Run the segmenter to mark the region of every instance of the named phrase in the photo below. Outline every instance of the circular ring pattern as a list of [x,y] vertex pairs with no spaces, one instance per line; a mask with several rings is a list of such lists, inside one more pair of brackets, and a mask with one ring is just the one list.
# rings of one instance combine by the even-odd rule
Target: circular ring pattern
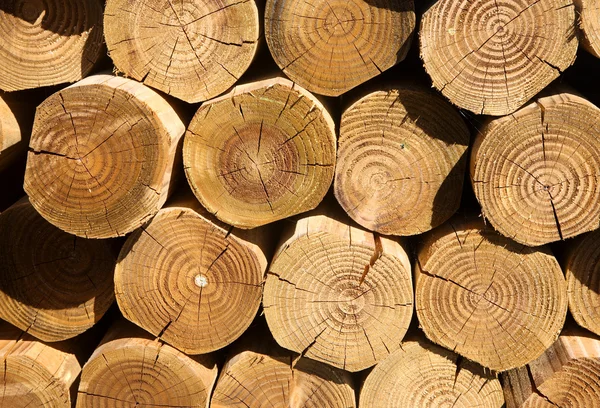
[[600,197],[597,193],[600,186],[600,109],[580,97],[567,93],[563,93],[539,99],[510,116],[493,120],[483,127],[475,142],[471,157],[471,176],[475,194],[482,207],[484,215],[500,233],[526,245],[534,246],[569,238],[600,227]]
[[193,210],[179,207],[172,207],[161,210],[148,225],[132,234],[123,247],[115,272],[115,289],[117,301],[124,317],[187,354],[203,354],[225,347],[236,339],[249,327],[259,308],[262,292],[262,282],[267,260],[259,261],[257,255],[246,246],[245,242],[205,219]]
[[114,300],[113,283],[113,273],[116,260],[110,241],[89,240],[76,237],[63,232],[43,219],[27,201],[21,201],[1,214],[0,219],[0,317],[43,341],[59,341],[74,337],[90,328],[103,316]]
[[578,45],[575,26],[575,12],[570,0],[553,0],[532,2],[528,0],[497,1],[493,0],[439,0],[423,16],[420,33],[421,55],[426,70],[432,78],[433,85],[455,104],[478,114],[505,115],[515,111],[545,87],[574,62]]
[[412,235],[424,232],[439,225],[448,219],[459,207],[466,165],[466,153],[469,142],[469,131],[461,117],[447,102],[428,91],[405,88],[392,88],[388,90],[379,90],[368,94],[349,107],[342,115],[334,189],[335,196],[346,212],[358,223],[366,228],[387,235]]
[[101,0],[13,0],[5,2],[0,11],[0,38],[4,38],[0,46],[0,89],[7,92],[78,81],[88,74],[104,52],[102,27],[103,5]]
[[[264,311],[271,333],[282,347],[301,353],[307,357],[353,372],[368,368],[398,348],[412,318],[413,301],[410,265],[394,255],[382,252],[373,263],[374,251],[372,247],[325,232],[311,232],[288,241],[272,262],[265,283],[263,298]],[[389,246],[397,245],[399,254],[404,252],[397,243],[386,241]]]
[[462,359],[450,351],[423,341],[411,341],[403,343],[401,348],[387,357],[376,366],[367,377],[361,389],[360,398],[361,408],[410,408],[414,407],[425,408],[433,408],[450,406],[468,408],[477,406],[495,408],[503,407],[504,399],[501,386],[496,376],[485,372],[480,366]]
[[145,0],[133,2],[126,0],[108,0],[106,5],[105,36],[110,55],[116,67],[130,77],[190,103],[200,102],[215,97],[230,88],[248,68],[255,54],[260,30],[257,5],[254,0],[184,0],[175,2],[168,0]]
[[338,96],[386,70],[403,60],[407,53],[415,26],[414,0],[315,0],[308,2],[301,0],[267,0],[265,14],[265,38],[275,61],[288,77],[312,92],[330,96]]
[[315,97],[286,79],[275,78],[236,87],[228,94],[203,104],[194,117],[187,131],[184,143],[183,159],[187,178],[194,193],[202,205],[222,221],[240,228],[251,228],[273,222],[315,208],[325,195],[332,182],[335,163],[336,142],[334,124],[330,115]]
[[479,221],[459,225],[451,222],[432,233],[423,243],[418,256],[418,268],[415,293],[417,314],[421,325],[428,338],[434,342],[486,367],[500,371],[522,366],[538,357],[556,340],[563,326],[567,310],[567,297],[565,280],[557,261],[545,248],[535,249],[518,244],[490,230],[482,229],[483,225]]
[[54,225],[74,235],[92,238],[105,238],[125,235],[141,225],[156,213],[166,199],[178,139],[184,133],[184,126],[175,112],[162,97],[136,81],[105,75],[97,75],[56,93],[44,101],[37,109],[30,145],[24,185],[32,204],[41,215]]

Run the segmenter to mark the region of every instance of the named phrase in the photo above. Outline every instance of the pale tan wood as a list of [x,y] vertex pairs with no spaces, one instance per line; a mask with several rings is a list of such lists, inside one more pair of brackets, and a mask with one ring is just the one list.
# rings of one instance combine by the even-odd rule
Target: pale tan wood
[[[249,334],[245,335],[232,349],[219,376],[211,401],[211,407],[216,408],[250,407],[255,408],[279,407],[334,408],[356,408],[356,403],[352,377],[346,372],[282,349],[275,344],[271,338],[253,329]],[[260,328],[266,330],[266,326]]]
[[417,264],[415,268],[415,299],[417,316],[425,334],[432,341],[486,367],[500,372],[522,366],[538,357],[556,340],[564,323],[567,310],[566,282],[558,263],[547,247],[530,248],[505,238],[490,228],[486,228],[480,219],[455,218],[427,234],[419,244]]
[[425,232],[447,220],[459,207],[467,161],[466,154],[470,138],[469,131],[462,118],[452,106],[429,90],[411,86],[401,85],[369,91],[343,112],[341,120],[337,162],[334,183],[334,192],[338,201],[351,218],[364,227],[383,234],[402,235],[413,235]]
[[136,81],[104,74],[99,74],[85,79],[52,95],[38,107],[33,128],[24,185],[34,207],[48,221],[69,233],[88,238],[104,238],[122,236],[144,224],[159,210],[167,199],[178,143],[185,130],[185,126],[171,105],[158,93]]
[[600,336],[600,229],[580,237],[570,242],[565,250],[566,256],[564,268],[567,284],[567,292],[570,312],[578,324],[596,334]]
[[105,313],[114,301],[113,274],[117,254],[113,247],[115,242],[84,239],[68,234],[53,226],[38,214],[25,197],[0,215],[0,317],[39,339],[54,342],[74,337],[92,327]]
[[596,0],[573,0],[573,2],[576,6],[579,16],[578,24],[582,35],[580,38],[581,45],[589,52],[600,59],[600,3]]
[[413,0],[362,0],[358,1],[336,0],[267,0],[265,10],[265,37],[274,60],[290,79],[314,93],[331,96],[338,96],[385,71],[404,59],[409,49],[416,20]]
[[600,408],[600,338],[580,328],[568,327],[561,335],[553,345],[544,352],[541,356],[524,367],[513,370],[503,374],[503,386],[507,404],[507,408],[549,408],[553,407],[570,408]]
[[41,342],[6,322],[0,322],[0,356],[2,360],[3,372],[0,382],[0,406],[10,408],[40,407],[49,408],[71,408],[71,401],[70,388],[79,375],[81,368],[73,350],[73,343],[64,342],[53,346]]
[[275,255],[267,273],[263,297],[264,314],[275,340],[283,347],[300,353],[304,356],[350,371],[357,371],[370,367],[400,347],[400,343],[409,326],[413,310],[413,295],[410,262],[401,242],[394,238],[382,237],[353,224],[341,210],[321,206],[314,212],[287,224]]
[[272,235],[267,226],[246,231],[235,229],[219,222],[204,209],[191,194],[176,197],[153,218],[151,222],[132,234],[123,247],[115,271],[115,291],[118,304],[125,317],[166,342],[188,354],[206,353],[225,347],[236,339],[247,329],[254,318],[260,305],[264,275],[272,253]]
[[183,151],[184,167],[188,181],[196,197],[209,211],[222,221],[240,228],[255,228],[315,208],[327,192],[333,179],[336,149],[335,128],[332,118],[318,99],[305,90],[285,78],[270,78],[265,80],[237,86],[229,93],[204,103],[196,113],[185,136]]
[[541,1],[519,0],[498,1],[494,0],[439,0],[424,13],[421,23],[420,35],[421,55],[426,70],[431,77],[434,86],[456,105],[478,114],[505,115],[518,109],[549,84],[574,62],[578,45],[576,30],[575,9],[571,0],[547,0]]
[[176,0],[143,0],[134,2],[127,0],[107,0],[104,21],[105,35],[109,53],[117,69],[128,76],[185,101],[192,103],[210,99],[225,91],[236,82],[249,66],[255,54],[260,31],[258,9],[254,0]]
[[500,408],[504,402],[502,388],[495,374],[485,370],[481,366],[463,359],[457,354],[419,338],[415,338],[402,343],[402,347],[384,359],[370,372],[362,386],[360,394],[360,408],[428,408],[441,407],[470,408],[475,407]]
[[482,213],[501,234],[526,245],[534,246],[569,238],[600,227],[600,195],[598,194],[600,175],[600,109],[588,101],[570,91],[554,92],[547,96],[541,97],[511,115],[489,121],[481,129],[475,140],[471,155],[470,173],[475,194],[482,207]]
[[218,372],[217,366],[212,355],[190,357],[171,347],[157,340],[153,340],[146,332],[125,321],[118,321],[109,330],[102,342],[94,352],[83,368],[77,398],[77,408],[116,407],[197,407],[208,408],[210,401],[209,397],[216,380]]
[[7,104],[5,95],[0,93],[0,173],[14,162],[17,158],[23,154],[27,147],[28,135],[23,135],[21,129],[19,122],[19,115],[14,106]]
[[3,0],[0,9],[0,49],[0,89],[6,91],[14,91],[78,81],[87,75],[104,53],[102,29],[102,12],[103,4],[101,0],[53,1],[37,0]]

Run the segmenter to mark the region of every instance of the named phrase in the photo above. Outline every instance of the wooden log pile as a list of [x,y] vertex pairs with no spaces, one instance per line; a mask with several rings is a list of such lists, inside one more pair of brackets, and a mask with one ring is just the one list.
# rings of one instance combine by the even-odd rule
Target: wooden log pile
[[596,0],[141,0],[1,0],[0,5],[0,364],[0,407],[235,407],[352,408],[523,407],[600,408],[600,77],[600,2]]

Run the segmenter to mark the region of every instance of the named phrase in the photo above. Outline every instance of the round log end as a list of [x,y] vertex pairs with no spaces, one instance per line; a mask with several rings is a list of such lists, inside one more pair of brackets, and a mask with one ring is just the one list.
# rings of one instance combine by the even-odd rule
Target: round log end
[[211,406],[217,408],[241,408],[250,406],[295,407],[305,407],[316,408],[320,407],[343,408],[351,408],[356,407],[354,391],[350,383],[350,379],[347,373],[312,360],[304,358],[293,361],[291,356],[281,357],[275,357],[250,351],[243,351],[230,359],[226,364],[217,384],[211,402]]
[[507,2],[497,2],[493,0],[440,0],[427,10],[423,16],[420,33],[421,55],[426,70],[432,78],[433,85],[455,104],[478,114],[505,115],[515,111],[549,84],[574,62],[578,45],[575,24],[575,11],[571,0],[559,0],[539,1],[518,0]]
[[313,0],[267,0],[265,15],[265,35],[268,46],[275,61],[288,77],[313,93],[331,96],[338,96],[385,71],[404,59],[409,48],[416,20],[413,0],[337,0],[333,1]]
[[114,300],[113,285],[113,273],[116,260],[110,242],[84,239],[67,234],[44,220],[27,201],[21,201],[4,212],[0,216],[0,317],[37,338],[46,341],[59,341],[73,337],[92,327],[106,312]]
[[503,407],[504,399],[500,383],[494,374],[487,372],[476,364],[464,360],[458,355],[450,351],[424,341],[409,341],[402,344],[402,348],[396,351],[379,363],[367,377],[361,390],[360,397],[361,408],[411,408],[415,407],[440,408],[449,406],[467,408],[479,406],[493,408]]
[[132,234],[123,247],[115,272],[115,289],[117,301],[124,317],[187,354],[206,353],[225,347],[236,339],[247,329],[254,318],[260,305],[263,278],[267,261],[263,252],[252,250],[247,243],[228,231],[217,226],[189,208],[170,207],[160,211],[149,224]]
[[469,131],[461,117],[447,102],[428,91],[404,88],[392,88],[369,93],[351,106],[342,114],[334,188],[335,196],[346,212],[359,224],[371,230],[388,235],[414,235],[430,230],[447,220],[459,208],[466,164],[466,153],[469,142]]
[[207,102],[200,107],[189,127],[184,142],[183,157],[186,176],[198,200],[212,213],[222,221],[240,228],[251,228],[269,223],[315,208],[326,194],[332,182],[335,164],[336,142],[333,119],[316,98],[287,79],[276,78],[236,87],[231,93]]
[[503,237],[490,229],[484,229],[483,223],[471,221],[460,224],[451,222],[430,233],[423,243],[418,253],[416,287],[416,310],[421,325],[428,338],[434,342],[486,367],[500,371],[522,366],[538,357],[556,340],[565,321],[567,306],[566,283],[559,264],[546,248],[530,248]]
[[102,0],[13,0],[3,2],[0,12],[0,36],[3,40],[0,44],[0,89],[8,92],[78,81],[87,75],[104,52],[102,26]]
[[149,406],[206,408],[217,374],[217,368],[214,363],[202,360],[193,359],[167,345],[147,339],[133,337],[114,340],[101,345],[83,367],[77,398],[77,408],[98,408],[110,406]]
[[260,30],[257,5],[254,0],[237,1],[191,0],[176,1],[164,0],[148,0],[132,2],[128,0],[109,0],[106,5],[105,18],[105,34],[109,53],[117,68],[128,76],[190,103],[200,102],[215,97],[230,88],[248,68],[255,54]]
[[135,81],[108,75],[95,75],[53,94],[37,108],[30,145],[25,176],[24,188],[37,211],[52,224],[72,234],[88,238],[107,238],[125,235],[141,225],[154,215],[166,201],[177,144],[185,129],[183,124],[171,106],[157,93]]
[[[357,242],[362,230],[352,229],[349,237],[327,232],[325,227],[321,232],[313,231],[296,236],[284,244],[272,262],[266,278],[263,299],[264,313],[271,332],[279,345],[313,359],[353,372],[368,368],[398,348],[411,320],[413,311],[413,296],[410,264],[404,251],[398,243],[385,238],[375,237],[375,243]],[[387,252],[390,247],[396,252]]]
[[600,58],[600,3],[594,0],[573,0],[579,13],[579,27],[582,33],[581,43],[585,49],[596,57]]
[[584,99],[571,93],[560,93],[541,98],[509,116],[493,120],[482,128],[475,141],[471,157],[471,178],[474,190],[484,215],[500,233],[526,245],[535,246],[572,237],[600,227],[600,196],[597,192],[600,188],[600,116],[600,109]]

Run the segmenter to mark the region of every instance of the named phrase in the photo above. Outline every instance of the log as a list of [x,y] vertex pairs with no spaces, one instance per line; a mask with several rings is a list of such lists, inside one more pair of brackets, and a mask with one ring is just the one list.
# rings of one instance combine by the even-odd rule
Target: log
[[19,123],[19,113],[15,107],[7,104],[5,95],[0,94],[0,173],[6,169],[17,160],[25,153],[27,146],[27,135],[23,134],[21,127],[26,125]]
[[461,117],[446,101],[431,92],[416,87],[396,86],[368,92],[346,109],[342,115],[334,187],[334,193],[339,203],[354,221],[366,228],[382,234],[403,235],[420,234],[443,223],[459,208],[466,165],[466,153],[469,143],[469,131]]
[[0,90],[9,92],[78,81],[87,76],[105,52],[102,29],[102,16],[103,2],[99,0],[84,0],[70,1],[8,0],[0,4],[0,36],[3,40],[0,45]]
[[241,342],[236,344],[230,354],[219,376],[211,401],[211,407],[218,408],[252,407],[257,408],[277,407],[336,408],[356,408],[356,402],[352,378],[349,373],[343,371],[279,348],[269,336],[251,329],[251,332],[243,337]]
[[360,408],[382,408],[445,407],[467,408],[474,407],[500,408],[504,403],[502,389],[496,375],[448,350],[418,338],[402,343],[402,348],[395,351],[378,364],[367,377],[360,392]]
[[409,326],[413,311],[413,294],[410,262],[403,246],[398,240],[377,235],[352,224],[340,209],[321,207],[315,212],[287,225],[267,273],[263,296],[264,313],[271,332],[280,346],[299,353],[303,356],[353,372],[370,367],[400,347],[400,343]]
[[416,20],[413,0],[366,0],[347,2],[331,2],[320,0],[267,0],[265,10],[265,39],[276,63],[290,79],[314,93],[330,96],[338,96],[385,71],[404,59],[409,49]]
[[558,263],[547,247],[531,248],[517,243],[500,235],[477,219],[454,219],[429,233],[419,245],[417,264],[415,268],[415,299],[417,316],[425,334],[432,341],[486,367],[498,371],[502,371],[521,366],[535,359],[556,340],[564,323],[567,310],[566,282]]
[[53,226],[38,214],[25,197],[0,215],[0,317],[35,337],[45,341],[53,342],[72,338],[92,327],[106,312],[114,300],[113,285],[113,274],[117,254],[113,247],[115,242],[83,239],[68,234]]
[[83,367],[77,398],[77,408],[111,407],[115,406],[166,407],[196,407],[209,408],[210,394],[216,380],[218,370],[212,355],[207,355],[190,357],[171,347],[151,338],[146,332],[125,321],[118,321],[111,327],[99,346]]
[[514,0],[503,2],[492,0],[439,0],[423,14],[420,33],[421,55],[425,69],[431,77],[434,86],[454,104],[477,114],[504,115],[514,112],[549,84],[574,62],[578,45],[575,29],[575,11],[571,0],[559,0],[537,1]]
[[597,57],[600,58],[600,5],[597,1],[589,0],[573,0],[579,15],[579,26],[581,34],[580,39],[581,44],[588,52]]
[[190,103],[200,102],[217,96],[231,87],[248,68],[255,54],[260,31],[257,5],[254,0],[237,1],[233,0],[214,1],[210,0],[185,0],[174,2],[167,0],[149,0],[132,2],[128,0],[107,0],[104,24],[106,41],[110,55],[117,69],[129,77]]
[[584,99],[570,92],[563,92],[540,98],[512,115],[490,121],[483,126],[475,140],[471,156],[470,174],[475,194],[482,208],[482,213],[501,234],[526,245],[534,246],[569,238],[600,227],[600,195],[598,195],[600,175],[600,109]]
[[85,238],[107,238],[125,235],[147,222],[162,206],[167,199],[177,145],[185,130],[184,124],[169,103],[155,91],[133,80],[102,74],[87,78],[50,96],[37,109],[30,145],[24,187],[34,207],[48,221],[67,232]]
[[51,346],[37,340],[24,332],[5,322],[0,322],[0,357],[3,363],[3,374],[0,383],[0,406],[7,407],[35,407],[70,408],[72,399],[70,389],[80,373],[81,367],[74,352],[74,342],[65,342]]
[[239,337],[249,326],[255,317],[261,302],[263,279],[272,250],[270,230],[259,228],[247,231],[230,228],[214,219],[196,200],[190,192],[191,197],[184,195],[174,199],[154,217],[150,223],[139,229],[130,236],[123,247],[115,271],[115,288],[116,298],[124,317],[176,348],[188,354],[198,354],[207,353],[225,347]]
[[252,228],[270,223],[315,208],[326,194],[332,182],[335,164],[336,142],[334,122],[322,104],[308,92],[286,79],[272,78],[235,87],[230,93],[204,103],[196,113],[186,133],[183,150],[183,158],[186,175],[194,193],[202,205],[222,221],[239,228]]
[[564,268],[567,284],[567,292],[570,312],[577,324],[600,336],[600,229],[571,241],[566,249],[566,257]]
[[537,359],[526,366],[512,370],[502,374],[503,385],[507,408],[519,408],[586,407],[600,407],[600,384],[598,380],[600,376],[600,338],[582,329],[569,327],[561,335],[554,344]]

